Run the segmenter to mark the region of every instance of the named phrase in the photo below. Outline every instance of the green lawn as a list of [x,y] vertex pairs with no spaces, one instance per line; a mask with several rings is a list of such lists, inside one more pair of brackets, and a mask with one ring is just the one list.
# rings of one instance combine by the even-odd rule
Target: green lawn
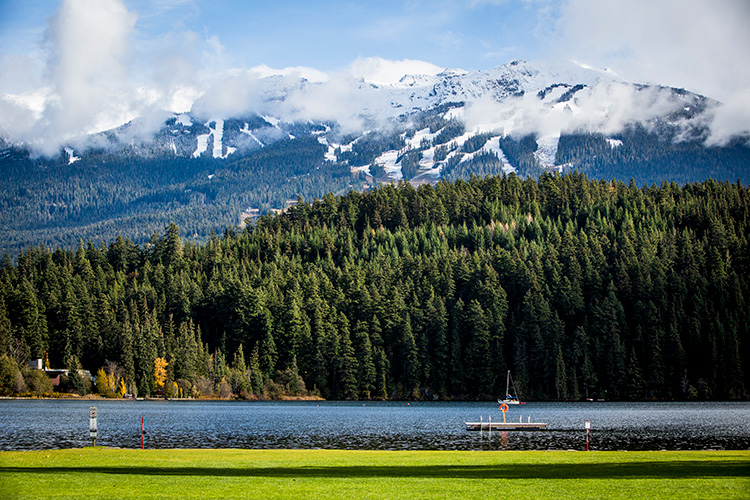
[[0,452],[0,498],[45,499],[249,498],[304,498],[311,500],[322,498],[436,498],[527,499],[605,498],[634,500],[643,498],[710,499],[750,499],[750,451],[640,452],[445,452],[334,451],[322,450],[131,450],[101,448],[67,450]]

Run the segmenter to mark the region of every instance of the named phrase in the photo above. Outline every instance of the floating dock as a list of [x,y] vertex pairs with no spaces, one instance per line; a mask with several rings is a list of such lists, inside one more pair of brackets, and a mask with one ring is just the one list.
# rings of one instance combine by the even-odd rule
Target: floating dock
[[527,422],[466,422],[467,430],[470,431],[483,431],[500,430],[504,431],[513,430],[545,430],[549,423]]
[[540,422],[531,422],[531,418],[529,415],[527,422],[524,422],[522,417],[520,417],[518,422],[505,422],[505,416],[503,413],[503,422],[492,422],[491,416],[486,423],[482,417],[480,418],[480,422],[465,422],[468,431],[479,431],[506,430],[545,430],[549,424]]

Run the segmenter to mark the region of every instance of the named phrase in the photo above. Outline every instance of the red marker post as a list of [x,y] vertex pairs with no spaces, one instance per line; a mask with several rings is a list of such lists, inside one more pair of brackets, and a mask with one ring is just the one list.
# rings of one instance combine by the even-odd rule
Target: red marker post
[[590,422],[588,419],[585,421],[586,437],[586,451],[589,451],[589,438],[590,426]]
[[145,417],[142,417],[142,450],[145,449]]

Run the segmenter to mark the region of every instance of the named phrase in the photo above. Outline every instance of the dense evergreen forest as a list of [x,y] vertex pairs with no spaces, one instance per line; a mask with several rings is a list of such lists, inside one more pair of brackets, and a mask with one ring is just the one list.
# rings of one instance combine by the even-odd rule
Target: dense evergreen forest
[[407,183],[298,203],[279,215],[266,215],[245,229],[232,228],[200,245],[182,239],[174,223],[142,246],[120,237],[108,245],[82,242],[77,250],[29,248],[12,261],[6,254],[0,266],[0,392],[32,390],[34,374],[17,368],[31,358],[47,359],[51,366],[100,372],[100,392],[115,393],[117,388],[144,396],[161,387],[170,396],[271,397],[309,392],[336,399],[405,398],[478,399],[502,396],[509,368],[524,399],[747,399],[750,386],[750,249],[748,245],[750,190],[739,183],[704,182],[682,186],[672,183],[642,187],[617,181],[594,181],[581,174],[543,175],[537,180],[514,175],[463,180],[413,187]]

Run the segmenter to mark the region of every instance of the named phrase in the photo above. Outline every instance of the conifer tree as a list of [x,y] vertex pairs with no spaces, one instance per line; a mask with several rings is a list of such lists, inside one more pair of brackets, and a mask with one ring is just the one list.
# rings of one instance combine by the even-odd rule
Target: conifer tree
[[377,373],[375,363],[373,357],[373,350],[369,335],[367,324],[365,321],[358,321],[355,326],[353,333],[352,345],[357,359],[358,372],[357,376],[358,386],[358,396],[363,399],[371,399],[375,394],[375,385]]

